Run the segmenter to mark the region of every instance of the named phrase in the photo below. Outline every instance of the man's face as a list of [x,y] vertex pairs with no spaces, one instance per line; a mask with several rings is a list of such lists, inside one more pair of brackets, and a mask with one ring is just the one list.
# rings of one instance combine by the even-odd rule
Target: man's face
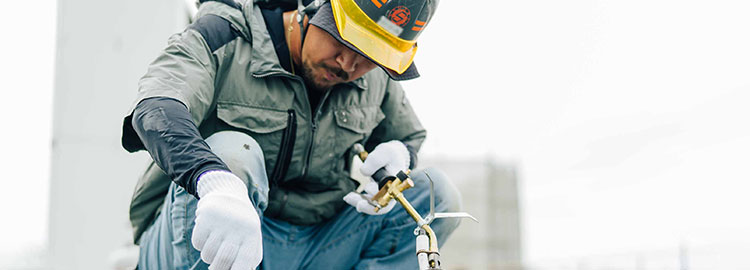
[[375,63],[358,54],[339,42],[327,32],[314,25],[309,25],[301,54],[303,73],[303,77],[307,83],[319,91],[326,91],[336,84],[355,80],[376,67]]

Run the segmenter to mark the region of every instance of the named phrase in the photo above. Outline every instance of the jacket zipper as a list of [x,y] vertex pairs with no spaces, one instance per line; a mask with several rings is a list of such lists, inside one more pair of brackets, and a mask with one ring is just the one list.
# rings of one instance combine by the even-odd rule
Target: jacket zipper
[[[311,123],[311,131],[310,142],[306,154],[305,164],[303,165],[302,176],[302,180],[306,179],[308,174],[308,169],[311,159],[317,125],[316,120],[321,108],[323,105],[329,94],[333,89],[326,91],[319,101],[316,110],[312,112]],[[306,86],[304,90],[309,105],[309,96],[307,95],[307,91]]]
[[314,112],[313,109],[310,105],[310,99],[307,93],[307,89],[305,85],[303,80],[299,77],[288,73],[284,71],[276,71],[263,74],[252,74],[253,77],[261,78],[265,77],[274,76],[279,76],[288,78],[296,80],[302,84],[303,90],[307,103],[310,108],[312,114],[311,119],[311,131],[310,142],[306,151],[305,164],[303,164],[302,173],[302,180],[306,179],[308,174],[308,169],[310,162],[312,149],[313,149],[315,136],[315,132],[317,128],[316,120],[319,112],[326,99],[329,94],[333,89],[330,90],[325,93],[319,102]]
[[287,126],[283,134],[282,133],[281,143],[276,164],[271,178],[272,184],[280,184],[284,179],[290,163],[294,148],[296,133],[296,115],[294,109],[287,110],[288,118]]

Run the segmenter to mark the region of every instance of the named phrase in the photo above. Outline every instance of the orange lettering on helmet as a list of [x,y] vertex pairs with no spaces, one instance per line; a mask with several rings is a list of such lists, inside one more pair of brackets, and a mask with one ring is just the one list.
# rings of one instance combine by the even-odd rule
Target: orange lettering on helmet
[[425,24],[425,22],[423,21],[415,20],[415,26],[412,27],[412,31],[418,31],[422,30]]
[[410,18],[410,11],[407,7],[403,6],[397,6],[388,11],[386,15],[393,23],[397,25],[402,27],[408,23]]

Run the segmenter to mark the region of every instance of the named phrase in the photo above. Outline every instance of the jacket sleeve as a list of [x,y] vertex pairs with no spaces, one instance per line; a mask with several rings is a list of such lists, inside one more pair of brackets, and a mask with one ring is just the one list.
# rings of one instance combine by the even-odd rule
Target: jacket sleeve
[[188,193],[197,197],[197,178],[204,172],[211,170],[219,170],[230,171],[221,159],[212,152],[208,145],[202,138],[186,107],[178,101],[169,98],[157,97],[144,100],[137,105],[133,115],[133,126],[142,142],[157,165],[176,183],[185,189]]
[[426,132],[412,108],[400,84],[396,81],[388,79],[385,95],[381,105],[381,109],[385,115],[384,120],[374,129],[372,134],[365,147],[369,152],[380,143],[392,140],[397,140],[401,141],[406,145],[411,157],[411,163],[410,168],[416,167],[417,163],[417,153],[426,137]]
[[149,66],[147,73],[139,80],[137,97],[128,115],[123,122],[122,146],[130,152],[146,149],[132,127],[132,117],[135,106],[145,99],[156,97],[164,97],[174,99],[185,105],[196,125],[200,125],[208,111],[214,98],[214,79],[216,75],[217,60],[208,45],[199,32],[194,29],[188,29],[183,32],[170,37],[168,45]]

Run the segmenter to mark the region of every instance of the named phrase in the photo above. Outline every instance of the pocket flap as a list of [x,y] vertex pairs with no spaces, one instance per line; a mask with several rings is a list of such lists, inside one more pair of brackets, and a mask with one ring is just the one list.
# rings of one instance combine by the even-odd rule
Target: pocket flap
[[338,126],[347,129],[356,133],[369,133],[386,117],[378,106],[369,106],[367,107],[348,107],[335,110],[334,115]]
[[269,133],[284,129],[287,124],[287,120],[288,116],[286,111],[275,110],[271,109],[251,107],[231,104],[217,104],[217,117],[230,125],[237,128],[246,129],[256,133]]

